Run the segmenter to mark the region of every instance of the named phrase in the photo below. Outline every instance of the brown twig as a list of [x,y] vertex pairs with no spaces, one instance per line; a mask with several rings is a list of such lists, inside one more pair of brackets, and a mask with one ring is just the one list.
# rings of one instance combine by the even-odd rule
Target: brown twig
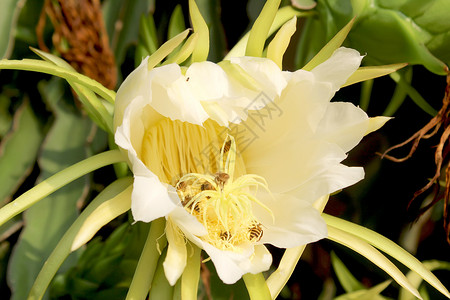
[[[439,143],[436,148],[434,162],[435,160],[436,170],[434,175],[428,183],[414,194],[408,205],[408,209],[412,202],[419,196],[431,188],[433,185],[438,184],[438,180],[440,176],[443,163],[449,152],[449,145],[448,141],[450,136],[450,106],[450,73],[447,67],[447,83],[442,106],[437,115],[430,120],[426,125],[407,140],[386,150],[381,156],[395,162],[402,162],[408,159],[413,155],[422,139],[427,139],[437,134],[441,127],[445,128],[440,138]],[[450,201],[450,163],[445,166],[446,172],[446,184],[443,198],[439,196],[439,185],[437,185],[435,196],[431,203],[421,208],[419,212],[419,216],[422,214],[442,199],[444,199],[444,226],[448,243],[450,244],[450,229],[448,209],[448,205]],[[405,157],[397,158],[386,153],[409,144],[411,142],[413,142],[409,153]]]

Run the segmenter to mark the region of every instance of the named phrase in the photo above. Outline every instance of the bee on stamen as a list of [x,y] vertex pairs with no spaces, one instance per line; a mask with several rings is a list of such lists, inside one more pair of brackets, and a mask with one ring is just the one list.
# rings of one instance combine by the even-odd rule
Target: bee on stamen
[[257,242],[260,241],[263,235],[262,223],[254,223],[249,229],[248,234],[249,240],[253,242]]
[[200,213],[200,207],[198,203],[195,203],[193,210],[198,213]]
[[230,233],[227,231],[222,231],[220,234],[220,238],[225,241],[229,240],[230,236]]
[[214,190],[214,188],[210,182],[206,182],[202,184],[201,185],[201,191],[210,190]]
[[224,186],[230,177],[230,175],[226,173],[221,172],[217,172],[219,173],[216,173],[214,179],[217,184],[218,185],[223,189]]
[[183,192],[186,190],[187,184],[185,181],[183,181],[179,182],[176,186],[176,189]]
[[187,195],[183,197],[182,204],[184,208],[190,201],[191,201],[192,197],[193,196]]
[[230,150],[232,141],[230,140],[229,140],[225,143],[224,144],[222,149],[224,154],[228,152]]

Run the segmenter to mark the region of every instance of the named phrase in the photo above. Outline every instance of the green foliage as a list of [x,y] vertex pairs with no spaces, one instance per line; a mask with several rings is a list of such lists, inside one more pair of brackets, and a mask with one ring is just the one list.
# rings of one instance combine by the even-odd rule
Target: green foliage
[[[26,211],[24,217],[27,223],[13,252],[9,267],[10,273],[10,286],[15,293],[13,299],[24,299],[43,264],[45,259],[51,252],[68,227],[78,215],[77,204],[86,197],[85,190],[89,181],[79,179],[69,186],[61,189]],[[85,143],[92,129],[92,122],[78,113],[73,106],[65,102],[63,81],[55,79],[48,84],[44,83],[40,84],[41,92],[45,97],[46,102],[55,115],[55,119],[46,137],[38,160],[41,171],[40,181],[57,172],[85,158],[87,154],[86,149],[90,145]],[[76,260],[73,256],[68,265],[74,264]]]
[[319,0],[317,7],[318,17],[307,21],[307,35],[302,38],[300,42],[301,51],[298,52],[298,65],[303,65],[341,28],[354,16],[358,16],[355,24],[349,35],[346,45],[368,54],[364,62],[371,65],[405,62],[412,64],[421,64],[436,74],[444,75],[444,63],[450,63],[449,56],[447,49],[450,42],[450,37],[447,30],[450,26],[450,20],[447,16],[449,5],[448,1],[417,1],[413,0],[405,1],[351,1]]
[[362,284],[354,277],[345,265],[337,256],[334,252],[331,252],[331,261],[333,268],[340,283],[346,292],[351,292],[359,290],[364,288]]
[[126,222],[112,232],[112,233],[105,241],[101,241],[101,238],[96,238],[89,243],[78,261],[77,265],[73,267],[65,273],[57,276],[51,285],[50,294],[50,299],[58,299],[64,296],[68,296],[78,299],[124,299],[132,279],[139,257],[147,236],[149,225],[141,222],[132,226]]
[[[71,255],[67,235],[72,239],[84,218],[79,218],[77,224],[78,209],[108,182],[116,177],[111,173],[100,179],[86,176],[39,202],[21,216],[16,216],[0,227],[0,235],[8,237],[26,222],[22,232],[7,240],[0,240],[0,278],[5,286],[5,265],[9,264],[9,281],[13,299],[25,299],[39,271],[36,294],[43,294],[48,283],[61,264],[65,261],[52,283],[46,298],[97,299],[124,299],[130,286],[149,231],[149,224],[139,223],[132,225],[122,217],[103,230],[83,248]],[[0,201],[10,200],[25,181],[27,189],[39,174],[39,182],[64,168],[106,148],[107,138],[112,139],[112,105],[116,93],[77,73],[59,57],[36,51],[45,60],[1,61],[0,68],[22,69],[43,72],[65,78],[83,103],[82,108],[75,104],[67,87],[61,80],[42,80],[37,91],[33,90],[38,81],[31,80],[29,86],[20,85],[21,77],[8,72],[8,87],[0,91]],[[437,74],[443,75],[443,63],[450,64],[450,22],[448,16],[450,4],[447,0],[361,0],[317,0],[318,6],[311,12],[300,11],[287,6],[278,11],[273,25],[263,24],[262,36],[269,38],[292,16],[309,17],[298,27],[302,32],[294,51],[297,65],[310,69],[324,60],[341,44],[355,48],[367,56],[364,61],[368,65],[406,62],[411,65],[418,64]],[[195,13],[196,33],[186,39],[187,14],[179,4],[164,11],[151,0],[106,0],[102,2],[106,30],[115,56],[118,75],[122,78],[145,57],[155,54],[151,59],[157,65],[167,56],[163,63],[188,61],[191,54],[214,61],[222,60],[227,50],[224,26],[221,21],[223,7],[230,4],[212,0],[196,0],[198,9]],[[44,1],[3,0],[0,4],[0,56],[22,58],[32,55],[27,46],[36,46],[35,26]],[[338,234],[344,244],[348,233],[358,236],[357,245],[378,255],[363,237],[375,240],[373,244],[420,273],[422,277],[406,277],[425,298],[429,295],[422,283],[424,278],[443,291],[431,273],[421,268],[419,263],[393,243],[351,226],[347,230],[336,226],[346,232]],[[424,111],[432,115],[437,112],[428,102],[428,94],[420,95],[413,80],[413,67],[409,66],[390,76],[396,85],[392,98],[385,108],[385,115],[395,115],[408,96]],[[366,289],[338,258],[332,254],[332,263],[338,278],[346,292],[336,299],[386,299],[379,294],[388,286],[388,281]],[[211,262],[206,262],[204,274],[208,279],[200,282],[198,296],[204,299],[211,293],[212,299],[250,299],[242,280],[233,285],[225,285],[219,279]],[[159,257],[152,285],[158,287],[150,295],[150,299],[181,298],[181,279],[173,288],[165,278],[162,264],[165,254]],[[376,89],[382,89],[371,81],[363,84],[361,107],[368,109],[371,93]],[[262,7],[264,1],[248,1],[248,28],[254,22]],[[319,55],[312,59],[325,44],[356,15],[352,31],[348,25]],[[316,3],[310,0],[294,0],[293,3],[302,9],[311,9]],[[437,264],[424,264],[429,269],[448,269],[448,264],[442,262]],[[229,53],[240,55],[244,53],[247,35],[242,44]],[[369,186],[362,186],[356,200],[369,193]],[[399,299],[406,300],[412,297],[408,291],[401,290]],[[385,269],[396,268],[388,265],[389,260],[380,254]],[[44,261],[50,255],[49,263],[57,266],[42,268]],[[209,52],[200,43],[209,37]],[[51,28],[46,28],[44,39],[49,40]],[[72,222],[74,226],[61,238]],[[374,172],[380,172],[378,162]],[[257,45],[263,49],[267,44]],[[83,109],[92,120],[83,114]],[[60,239],[62,245],[55,246]]]

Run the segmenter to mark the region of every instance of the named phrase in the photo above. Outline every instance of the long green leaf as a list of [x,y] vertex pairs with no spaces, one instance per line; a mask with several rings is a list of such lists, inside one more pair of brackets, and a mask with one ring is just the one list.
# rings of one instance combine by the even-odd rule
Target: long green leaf
[[80,247],[88,242],[98,231],[102,227],[120,215],[131,209],[131,195],[132,187],[130,186],[120,197],[116,197],[109,200],[103,203],[93,211],[89,217],[87,217],[74,240],[70,251],[74,251]]
[[122,197],[125,192],[132,182],[131,178],[127,177],[115,181],[106,188],[86,207],[80,215],[63,236],[48,258],[46,263],[40,271],[31,289],[28,299],[33,300],[42,298],[50,282],[60,267],[71,252],[71,247],[75,238],[86,219],[103,203],[117,197]]
[[401,68],[405,67],[408,64],[391,64],[393,65],[375,66],[365,67],[361,67],[350,76],[342,87],[343,87],[371,79],[383,76],[394,72]]
[[127,295],[127,300],[141,299],[145,299],[150,289],[155,273],[159,256],[159,249],[163,249],[167,245],[167,240],[164,234],[165,228],[165,218],[160,218],[153,221],[152,222],[145,245],[143,249],[134,275]]
[[391,74],[390,73],[390,77],[399,85],[403,88],[413,101],[414,103],[427,113],[432,116],[436,116],[437,112],[419,93],[419,92],[408,83],[396,72]]
[[[407,97],[407,92],[405,88],[405,86],[397,84],[396,89],[395,87],[394,93],[388,105],[385,110],[382,114],[384,116],[393,116],[394,114],[399,108]],[[411,84],[413,73],[413,68],[410,66],[406,68],[405,67],[404,72],[399,72],[404,79],[406,83]]]
[[344,289],[347,293],[352,292],[359,290],[364,289],[364,287],[351,273],[345,265],[337,256],[334,252],[331,252],[331,261],[333,268],[340,283]]
[[193,253],[188,260],[184,271],[181,278],[181,298],[184,300],[193,300],[197,299],[198,289],[198,285],[200,277],[201,261],[201,249],[197,246],[190,243],[188,244],[191,248]]
[[32,59],[25,59],[21,60],[0,60],[0,69],[8,69],[21,70],[45,73],[60,77],[86,87],[99,95],[109,102],[114,103],[115,96],[115,92],[106,88],[102,85],[96,81],[86,76],[81,74],[56,65],[52,63],[44,61]]
[[172,63],[180,64],[187,60],[192,53],[196,46],[197,45],[198,35],[197,33],[193,33],[186,41],[178,52],[172,52],[173,55],[168,57],[162,64],[163,65],[169,64]]
[[281,0],[268,0],[265,4],[261,12],[258,17],[255,21],[251,29],[245,52],[246,56],[250,56],[261,57],[262,55],[266,39],[274,21],[277,12],[280,5]]
[[296,17],[293,17],[290,21],[286,22],[280,29],[270,43],[267,48],[267,58],[272,59],[282,70],[282,63],[283,57],[290,42],[291,37],[295,33],[296,29]]
[[364,240],[356,236],[339,229],[328,224],[328,239],[332,240],[345,246],[364,256],[366,258],[382,269],[392,277],[396,282],[416,296],[417,298],[421,299],[419,292],[415,289],[402,272],[388,259],[372,246]]
[[222,6],[221,1],[213,0],[202,0],[197,2],[199,9],[209,29],[210,47],[208,56],[208,60],[214,62],[218,62],[222,60],[224,55],[227,51],[227,47],[225,33],[224,28],[222,24]]
[[126,157],[118,150],[111,150],[86,159],[71,166],[63,170],[43,181],[10,203],[0,209],[0,226],[8,220],[22,212],[45,197],[78,178],[102,167],[112,164],[125,161]]
[[338,297],[334,298],[334,300],[354,300],[365,299],[370,300],[383,300],[387,299],[379,294],[384,290],[390,285],[391,281],[389,280],[384,282],[383,282],[369,289],[365,289],[356,291],[342,295]]
[[[268,32],[268,37],[272,34],[277,30],[284,24],[295,16],[304,17],[313,15],[313,12],[307,12],[299,11],[294,9],[290,6],[286,6],[279,9],[275,16],[273,23]],[[225,57],[224,60],[228,59],[232,57],[239,57],[245,55],[245,48],[248,43],[250,33],[248,31],[239,41],[229,52]]]
[[209,30],[207,25],[204,19],[199,10],[195,0],[189,0],[189,12],[193,29],[199,35],[197,43],[197,47],[194,50],[192,54],[192,62],[198,62],[205,61],[208,56],[210,43],[209,38]]
[[450,294],[448,291],[436,277],[433,273],[432,273],[417,259],[395,243],[383,236],[365,227],[325,214],[321,214],[327,223],[329,225],[354,235],[362,239],[391,256],[409,268],[417,273],[426,281],[447,297],[450,298]]
[[[450,262],[440,261],[436,260],[433,260],[429,261],[423,261],[422,263],[425,267],[426,268],[431,271],[439,270],[443,270],[450,271]],[[423,279],[421,276],[416,273],[412,271],[410,271],[407,275],[408,280],[415,286],[416,286],[418,289],[423,281]],[[403,289],[401,289],[399,295],[399,300],[414,300],[409,293],[408,293]]]
[[[163,264],[167,253],[167,249],[164,249],[160,257],[159,258],[157,266],[153,280],[151,284],[151,288],[148,296],[148,300],[152,300],[171,299],[173,298],[174,291],[174,287],[170,285],[165,275],[164,270]],[[183,300],[193,300],[197,299],[197,293],[194,298],[183,298]]]
[[272,299],[270,290],[269,289],[262,273],[255,274],[249,273],[243,275],[243,279],[245,283],[247,289],[251,300],[268,300]]
[[[109,113],[105,106],[106,102],[102,103],[100,99],[97,97],[93,91],[81,85],[68,80],[68,82],[72,87],[79,97],[80,100],[84,105],[87,112],[93,121],[103,129],[113,135],[112,113]],[[75,71],[72,66],[62,59],[56,56],[37,49],[31,48],[35,53],[45,60],[70,71]]]
[[151,55],[148,59],[148,69],[150,70],[156,66],[158,64],[183,42],[186,38],[189,33],[189,29],[187,29],[173,38],[169,40],[159,47],[157,51]]
[[315,67],[327,60],[333,53],[337,49],[341,46],[350,31],[354,22],[354,18],[349,23],[336,34],[317,54],[305,65],[302,69],[310,71]]

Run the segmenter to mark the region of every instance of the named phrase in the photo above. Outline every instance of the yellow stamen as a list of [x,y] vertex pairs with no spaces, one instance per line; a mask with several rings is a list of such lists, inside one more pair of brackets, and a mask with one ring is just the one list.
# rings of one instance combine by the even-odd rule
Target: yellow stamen
[[236,163],[236,144],[233,136],[227,136],[221,148],[218,166],[219,172],[212,174],[190,173],[182,176],[176,186],[184,207],[204,225],[208,232],[208,236],[202,238],[216,247],[225,250],[237,250],[239,246],[249,243],[258,242],[263,234],[262,224],[256,219],[252,212],[252,203],[259,205],[273,215],[270,209],[251,194],[259,187],[269,190],[267,184],[263,177],[251,174],[242,175],[234,180],[233,175]]
[[208,120],[202,126],[170,119],[162,118],[161,120],[152,119],[154,123],[144,124],[145,129],[143,141],[138,155],[147,167],[162,181],[175,187],[185,209],[202,223],[209,234],[201,238],[220,249],[237,251],[247,244],[258,242],[263,235],[264,227],[258,219],[253,214],[252,205],[257,205],[263,208],[273,216],[272,211],[254,196],[259,187],[268,191],[267,183],[264,178],[253,174],[246,174],[245,166],[234,137],[227,134],[228,129],[220,126],[214,121]]

